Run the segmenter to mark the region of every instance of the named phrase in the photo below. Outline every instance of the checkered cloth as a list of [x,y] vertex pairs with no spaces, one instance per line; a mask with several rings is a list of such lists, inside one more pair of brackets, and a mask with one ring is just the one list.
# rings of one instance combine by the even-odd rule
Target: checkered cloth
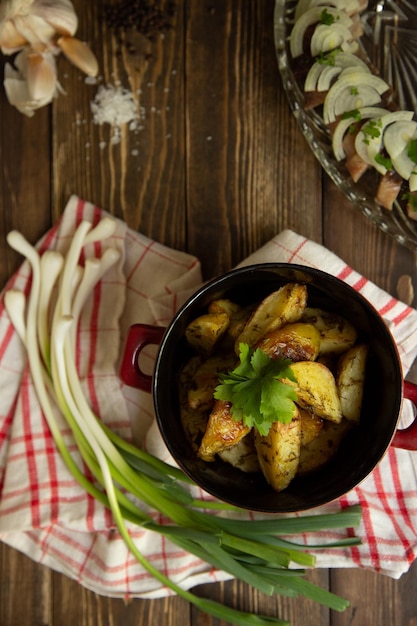
[[[37,561],[74,579],[95,592],[114,597],[161,597],[170,593],[143,570],[130,555],[116,529],[109,511],[83,491],[69,473],[56,450],[33,389],[24,350],[5,311],[2,297],[0,304],[0,539]],[[108,272],[94,290],[83,312],[77,338],[77,364],[87,396],[95,412],[113,429],[125,438],[134,440],[164,460],[171,460],[155,425],[151,397],[146,393],[122,386],[117,374],[120,349],[129,326],[135,321],[166,326],[177,309],[201,284],[200,266],[196,258],[163,246],[127,228],[123,222],[117,220],[116,232],[108,241],[88,246],[82,256],[101,255],[106,247],[116,247],[121,253],[120,262]],[[363,567],[398,577],[409,568],[417,553],[417,454],[391,447],[381,463],[363,483],[339,501],[320,508],[317,512],[336,511],[349,504],[361,503],[363,510],[363,523],[355,532],[363,539],[363,545],[350,549],[331,550],[317,553],[317,565],[324,567]],[[286,230],[246,260],[245,264],[269,261],[301,263],[329,271],[362,292],[379,310],[390,326],[398,346],[404,371],[408,371],[417,353],[417,312],[376,287],[324,248]],[[131,533],[139,548],[155,566],[185,588],[212,581],[224,580],[229,577],[148,530],[130,526]],[[72,196],[60,220],[38,245],[39,250],[55,249],[65,252],[77,225],[84,218],[96,223],[106,212]],[[29,291],[30,269],[25,261],[6,286]],[[351,532],[342,530],[303,536],[306,545],[341,538]],[[79,460],[69,429],[57,412],[66,444]],[[405,402],[401,424],[406,425],[411,418],[411,408]],[[152,368],[154,353],[148,352],[147,357]],[[254,518],[254,513],[242,512],[242,517]],[[208,497],[195,487],[198,497]]]

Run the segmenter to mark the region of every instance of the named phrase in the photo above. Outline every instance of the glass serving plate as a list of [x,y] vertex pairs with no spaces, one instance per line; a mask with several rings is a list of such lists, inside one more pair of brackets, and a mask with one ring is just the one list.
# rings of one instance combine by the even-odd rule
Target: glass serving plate
[[[413,250],[417,251],[417,211],[414,220],[408,216],[400,193],[391,211],[382,208],[374,199],[379,179],[378,173],[370,167],[357,183],[353,182],[343,162],[339,162],[334,158],[331,143],[330,134],[321,117],[319,110],[304,110],[303,82],[298,82],[291,69],[291,58],[289,50],[288,39],[294,23],[294,11],[298,0],[276,0],[274,20],[274,34],[279,68],[287,97],[298,124],[313,152],[329,176],[359,210],[374,223],[400,243]],[[381,76],[394,90],[396,103],[403,109],[417,111],[417,0],[369,0],[368,6],[361,16],[364,33],[359,42],[362,49],[379,72]]]

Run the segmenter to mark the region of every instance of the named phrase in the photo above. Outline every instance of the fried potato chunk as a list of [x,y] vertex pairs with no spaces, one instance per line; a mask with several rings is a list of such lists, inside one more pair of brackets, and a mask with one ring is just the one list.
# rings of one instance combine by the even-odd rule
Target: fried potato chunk
[[221,313],[226,313],[230,319],[241,311],[241,307],[236,303],[226,298],[220,299],[210,302],[208,309],[208,313],[212,313],[216,314]]
[[307,286],[295,283],[289,283],[270,294],[263,300],[252,314],[239,336],[236,338],[235,348],[238,354],[239,343],[246,343],[253,347],[261,337],[286,324],[298,321],[306,306],[307,300]]
[[216,400],[208,421],[206,430],[204,435],[197,455],[204,461],[214,461],[215,455],[224,450],[231,447],[240,441],[251,429],[243,424],[243,422],[234,420],[230,413],[230,403],[219,400]]
[[301,321],[313,324],[319,330],[321,337],[320,354],[335,353],[341,353],[353,346],[357,338],[357,331],[353,325],[341,316],[316,308],[306,307],[302,315]]
[[340,423],[342,419],[341,401],[339,397],[335,379],[332,373],[326,366],[321,363],[313,361],[304,361],[295,363],[290,366],[293,372],[297,382],[284,380],[295,387],[297,395],[297,404],[306,409],[325,419],[333,422]]
[[349,420],[358,423],[360,419],[364,389],[367,356],[368,352],[368,346],[363,344],[358,344],[350,349],[342,355],[339,360],[336,381],[341,402],[342,414]]
[[187,327],[185,331],[185,336],[187,341],[195,350],[201,354],[207,355],[211,354],[215,346],[226,331],[229,324],[229,315],[223,311],[216,313],[208,313],[200,316],[193,320]]
[[219,452],[219,456],[222,460],[247,473],[252,473],[259,472],[260,469],[257,452],[255,447],[253,429],[249,433],[238,442],[231,447]]
[[318,436],[323,426],[323,419],[312,413],[306,410],[299,407],[299,411],[301,424],[301,446],[307,445],[314,439]]
[[288,358],[295,362],[300,361],[315,360],[319,354],[320,344],[320,333],[314,325],[306,323],[295,323],[288,324],[265,335],[256,343],[255,347],[260,348],[273,359],[282,358]]
[[307,444],[301,446],[297,475],[305,475],[320,468],[332,459],[338,451],[341,442],[352,427],[352,423],[347,420],[343,419],[340,424],[329,422],[324,422],[321,430],[317,436]]
[[278,421],[273,423],[268,434],[264,437],[257,432],[255,434],[255,445],[257,450],[260,467],[265,478],[274,490],[281,491],[287,487],[295,476],[298,467],[301,443],[301,423],[297,407],[294,416],[290,423],[286,424]]
[[203,361],[196,369],[191,378],[187,395],[189,407],[194,409],[199,408],[211,409],[214,404],[214,391],[219,382],[219,373],[227,371],[234,368],[236,364],[236,358],[234,354],[223,356],[212,356]]

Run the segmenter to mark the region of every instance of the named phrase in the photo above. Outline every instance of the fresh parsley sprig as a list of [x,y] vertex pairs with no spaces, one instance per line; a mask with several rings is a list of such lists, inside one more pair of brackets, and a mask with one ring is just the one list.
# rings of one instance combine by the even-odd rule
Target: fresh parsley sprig
[[256,428],[261,435],[267,435],[273,423],[277,421],[289,423],[294,415],[295,407],[294,403],[297,399],[295,388],[281,379],[286,379],[296,382],[293,372],[290,367],[292,360],[283,358],[272,359],[259,348],[255,350],[245,343],[240,343],[239,348],[239,365],[232,371],[220,374],[220,384],[215,388],[214,398],[231,403],[231,416],[237,421],[241,421],[247,426]]

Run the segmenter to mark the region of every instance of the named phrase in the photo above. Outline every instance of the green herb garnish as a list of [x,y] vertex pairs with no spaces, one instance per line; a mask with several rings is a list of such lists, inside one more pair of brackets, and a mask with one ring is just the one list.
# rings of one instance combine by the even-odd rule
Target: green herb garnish
[[409,143],[408,145],[407,152],[408,157],[415,163],[417,163],[417,139],[412,139]]
[[407,201],[408,205],[412,208],[413,211],[417,212],[417,198],[414,194],[410,193],[405,193],[402,195],[402,199]]
[[352,86],[350,89],[350,94],[353,95],[359,95],[359,91],[357,87],[356,86]]
[[392,170],[393,168],[392,162],[390,158],[388,157],[383,156],[382,154],[378,153],[375,157],[375,162],[383,166],[388,170]]
[[335,18],[326,8],[322,11],[321,15],[320,20],[322,24],[327,25],[331,25],[335,22]]
[[359,109],[356,109],[342,113],[341,119],[348,119],[352,118],[356,121],[361,121],[362,117],[361,113]]
[[292,360],[282,358],[272,359],[259,348],[254,351],[248,344],[240,343],[239,348],[240,364],[232,371],[225,374],[220,374],[220,384],[215,388],[214,398],[232,403],[231,414],[236,421],[242,421],[247,426],[256,428],[261,435],[267,435],[272,424],[277,421],[289,424],[294,414],[295,407],[294,403],[297,399],[297,395],[293,386],[279,379],[287,379],[296,383],[295,377],[290,367]]
[[366,144],[369,145],[370,138],[377,138],[381,136],[382,121],[380,119],[376,120],[371,120],[361,129],[365,137],[362,141]]
[[335,66],[336,64],[336,56],[341,52],[341,48],[336,48],[326,53],[322,52],[318,53],[320,54],[316,57],[316,62],[322,65]]

